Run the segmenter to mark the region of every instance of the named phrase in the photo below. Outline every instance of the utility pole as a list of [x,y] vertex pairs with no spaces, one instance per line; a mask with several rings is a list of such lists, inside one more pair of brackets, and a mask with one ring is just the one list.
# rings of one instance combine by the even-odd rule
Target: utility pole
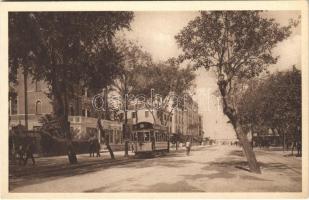
[[136,125],[138,122],[138,107],[137,106],[139,105],[135,104],[135,109],[136,121]]
[[127,97],[128,98],[127,81],[127,76],[125,72],[124,77],[124,85],[125,89],[124,96],[125,104],[124,108],[125,116],[124,131],[123,134],[124,132],[125,144],[125,155],[123,156],[128,157],[129,141],[128,142],[129,136],[128,138],[128,133],[127,122],[128,124],[127,113],[128,101]]
[[[24,72],[23,70],[24,74],[24,106],[25,114],[24,118],[25,122],[25,127],[26,131],[28,131],[28,103],[27,88],[28,72],[25,66],[24,68]],[[27,134],[27,132],[25,133]]]

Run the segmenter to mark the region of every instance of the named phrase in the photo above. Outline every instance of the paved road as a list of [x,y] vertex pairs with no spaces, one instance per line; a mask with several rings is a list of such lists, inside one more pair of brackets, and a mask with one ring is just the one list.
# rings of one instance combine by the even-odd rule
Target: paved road
[[165,156],[148,159],[138,159],[118,160],[113,163],[95,163],[85,166],[76,167],[76,169],[66,170],[62,173],[57,172],[39,175],[28,175],[29,180],[23,176],[11,178],[11,192],[250,192],[301,192],[301,159],[293,157],[285,157],[280,154],[268,151],[257,150],[257,158],[261,164],[262,174],[254,174],[247,171],[247,165],[240,148],[233,146],[209,146],[195,148],[189,157],[183,151]]

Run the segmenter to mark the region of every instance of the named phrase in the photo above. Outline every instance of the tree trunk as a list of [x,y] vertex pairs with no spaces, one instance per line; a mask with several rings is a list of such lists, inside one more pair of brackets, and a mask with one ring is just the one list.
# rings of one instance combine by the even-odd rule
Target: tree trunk
[[127,157],[128,157],[129,145],[128,127],[127,108],[128,110],[128,97],[127,80],[127,76],[125,73],[124,79],[125,77],[124,84],[125,82],[124,88],[125,86],[125,95],[124,93],[125,106],[124,110],[125,114],[125,121],[123,129],[124,140],[125,142],[125,146],[124,150],[125,152],[124,156]]
[[248,140],[246,135],[242,129],[241,125],[239,123],[235,109],[229,106],[226,97],[227,92],[226,91],[227,82],[224,80],[219,80],[218,83],[219,89],[222,97],[223,105],[223,112],[229,119],[234,129],[241,144],[248,162],[249,167],[250,171],[256,173],[260,174],[261,172],[260,167],[256,159],[256,157],[252,148]]
[[64,134],[64,136],[66,140],[67,149],[67,153],[70,164],[75,164],[77,163],[77,159],[75,150],[72,142],[70,128],[70,123],[68,119],[68,99],[66,91],[65,83],[64,83],[61,88],[58,84],[60,83],[55,80],[51,82],[52,88],[51,94],[52,98],[53,112],[59,122],[60,127]]
[[[250,171],[256,173],[260,174],[261,172],[260,167],[256,159],[253,149],[250,144],[248,140],[246,135],[242,129],[241,126],[237,120],[237,116],[236,118],[235,114],[232,114],[227,111],[223,112],[227,115],[232,122],[232,124],[239,140],[242,146],[244,152],[247,159]],[[226,108],[225,110],[227,110]]]
[[64,102],[63,119],[62,117],[63,123],[63,129],[65,133],[65,136],[67,144],[68,151],[67,152],[68,157],[70,164],[75,164],[77,163],[77,159],[76,154],[72,141],[70,127],[70,123],[68,119],[69,103],[66,84],[64,80],[63,89],[64,93],[63,94]]
[[238,123],[237,122],[235,130],[238,138],[242,146],[244,152],[247,159],[250,171],[256,173],[260,174],[261,172],[260,167],[256,159],[256,157],[254,153],[253,149],[248,140],[242,129]]
[[109,135],[106,134],[101,123],[101,118],[102,118],[100,114],[97,122],[98,127],[100,132],[103,136],[105,144],[110,154],[111,158],[112,159],[114,160],[115,159],[111,146],[110,148],[109,139]]
[[[25,66],[24,68],[24,109],[25,113],[23,114],[25,114],[24,118],[25,122],[25,127],[26,131],[28,131],[28,91],[27,87],[28,79],[28,72]],[[27,132],[25,133],[27,134]]]

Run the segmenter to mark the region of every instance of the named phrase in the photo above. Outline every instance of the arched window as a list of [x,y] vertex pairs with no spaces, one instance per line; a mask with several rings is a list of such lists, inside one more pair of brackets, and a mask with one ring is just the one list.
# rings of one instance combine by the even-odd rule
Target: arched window
[[35,108],[36,114],[42,114],[42,107],[41,102],[42,101],[38,100],[36,102]]
[[74,116],[74,109],[73,105],[70,105],[70,115],[73,116]]

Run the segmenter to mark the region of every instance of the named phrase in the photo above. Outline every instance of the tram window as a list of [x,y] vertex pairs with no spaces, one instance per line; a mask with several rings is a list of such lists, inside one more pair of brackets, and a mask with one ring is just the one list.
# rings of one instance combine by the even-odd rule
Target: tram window
[[137,137],[138,133],[136,132],[135,131],[133,140],[136,141],[137,141]]
[[150,139],[151,141],[155,141],[155,133],[152,131],[151,130]]
[[144,133],[142,132],[138,132],[138,138],[137,138],[139,142],[144,142]]
[[148,142],[150,137],[149,132],[145,132],[145,141]]

